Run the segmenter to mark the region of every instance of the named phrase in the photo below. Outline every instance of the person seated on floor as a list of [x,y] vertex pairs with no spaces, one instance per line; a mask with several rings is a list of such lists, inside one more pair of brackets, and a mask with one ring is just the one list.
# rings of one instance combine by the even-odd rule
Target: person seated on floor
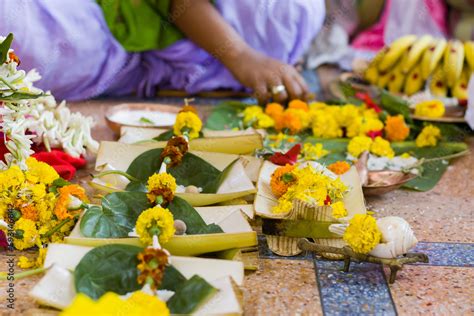
[[154,96],[157,89],[184,90],[189,93],[222,89],[238,91],[253,91],[261,102],[271,97],[280,101],[290,98],[304,98],[308,93],[308,86],[293,65],[300,59],[321,27],[325,14],[324,0],[296,0],[290,1],[254,0],[47,0],[0,1],[0,34],[14,33],[16,39],[13,46],[25,69],[37,68],[44,78],[37,84],[41,88],[49,90],[60,99],[83,100],[101,95],[118,96],[133,94],[148,97]]

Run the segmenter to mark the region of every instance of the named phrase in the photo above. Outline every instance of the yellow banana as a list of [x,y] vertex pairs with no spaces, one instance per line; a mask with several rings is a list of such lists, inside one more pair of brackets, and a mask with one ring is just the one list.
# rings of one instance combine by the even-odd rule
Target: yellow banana
[[470,67],[467,65],[465,65],[462,71],[460,78],[451,89],[452,96],[460,100],[467,100],[468,98],[468,93],[467,89],[469,80],[470,72]]
[[447,86],[445,82],[444,66],[443,65],[439,65],[434,71],[431,80],[430,85],[429,87],[432,95],[439,97],[446,97],[447,95]]
[[444,69],[447,87],[453,87],[455,83],[459,80],[463,68],[464,60],[464,46],[458,39],[449,41],[445,51],[444,58]]
[[377,84],[378,87],[381,88],[385,88],[387,85],[389,81],[391,74],[390,72],[385,72],[387,73],[379,73]]
[[468,41],[464,43],[464,47],[466,60],[472,71],[474,71],[474,41]]
[[402,71],[402,65],[403,65],[400,61],[393,69],[390,73],[388,84],[388,90],[393,93],[400,93],[404,85],[405,80],[405,76]]
[[439,39],[428,48],[423,55],[421,62],[421,70],[423,79],[427,79],[433,72],[436,68],[442,58],[446,48],[447,42],[444,38]]
[[385,72],[389,70],[399,59],[404,52],[414,43],[417,38],[415,35],[407,35],[402,37],[401,37],[396,40],[391,44],[386,53],[385,53],[378,66],[380,72]]
[[387,48],[383,48],[376,54],[365,71],[364,74],[364,78],[370,83],[374,85],[377,83],[379,76],[379,70],[378,72],[377,66],[387,50]]
[[423,87],[425,82],[421,76],[421,66],[417,65],[410,71],[406,78],[404,86],[404,93],[409,96],[410,96],[421,90]]
[[418,61],[427,48],[434,42],[433,37],[429,35],[425,35],[418,38],[415,42],[410,48],[408,52],[407,57],[402,66],[402,72],[405,74],[409,73]]

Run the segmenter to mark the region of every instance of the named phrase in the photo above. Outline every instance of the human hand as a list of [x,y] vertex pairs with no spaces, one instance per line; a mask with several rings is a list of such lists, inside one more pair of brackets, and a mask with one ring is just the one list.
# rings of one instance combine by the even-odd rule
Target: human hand
[[[266,56],[252,49],[246,49],[229,60],[223,61],[226,66],[240,83],[254,91],[255,96],[261,104],[265,103],[272,97],[275,102],[283,102],[288,99],[306,99],[309,94],[309,89],[303,78],[293,66],[283,63],[275,59]],[[272,87],[276,87],[282,85],[287,89],[277,94],[272,94]]]

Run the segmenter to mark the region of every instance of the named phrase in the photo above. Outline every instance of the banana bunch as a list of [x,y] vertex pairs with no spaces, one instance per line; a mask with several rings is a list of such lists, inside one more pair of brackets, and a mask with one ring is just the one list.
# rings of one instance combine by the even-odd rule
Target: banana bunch
[[428,35],[418,37],[414,35],[406,35],[396,40],[389,46],[384,48],[373,58],[364,74],[365,79],[372,84],[387,89],[393,93],[402,93],[410,96],[422,90],[427,86],[433,95],[440,97],[454,97],[461,100],[467,99],[467,88],[469,79],[474,69],[474,42],[470,41],[463,43],[458,40],[446,40],[442,38],[438,39]]

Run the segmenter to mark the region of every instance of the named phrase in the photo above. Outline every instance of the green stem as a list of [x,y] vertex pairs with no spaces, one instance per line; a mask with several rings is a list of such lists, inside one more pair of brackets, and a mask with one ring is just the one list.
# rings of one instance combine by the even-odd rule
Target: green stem
[[[42,268],[38,268],[25,271],[18,273],[13,275],[15,280],[21,279],[29,276],[38,274],[43,272],[49,269],[50,268],[40,267]],[[1,273],[0,274],[0,281],[4,281],[7,280],[8,275],[4,272],[3,272]]]
[[442,160],[448,160],[454,158],[460,157],[468,154],[469,152],[469,150],[464,150],[464,151],[457,153],[440,157],[430,158],[424,159],[424,162],[428,162]]
[[125,177],[129,180],[135,182],[141,181],[125,172],[118,170],[110,170],[108,171],[104,171],[92,177],[96,178],[100,178],[103,177],[107,175],[113,174],[117,174]]
[[4,79],[0,77],[0,81],[2,82],[12,90],[15,92],[17,91],[17,89],[11,85]]
[[[57,225],[43,235],[41,236],[47,238],[48,238],[58,231],[58,230],[71,220],[72,220],[71,218],[68,218],[64,219]],[[72,218],[75,219],[76,219],[80,216],[78,215],[76,215]]]

